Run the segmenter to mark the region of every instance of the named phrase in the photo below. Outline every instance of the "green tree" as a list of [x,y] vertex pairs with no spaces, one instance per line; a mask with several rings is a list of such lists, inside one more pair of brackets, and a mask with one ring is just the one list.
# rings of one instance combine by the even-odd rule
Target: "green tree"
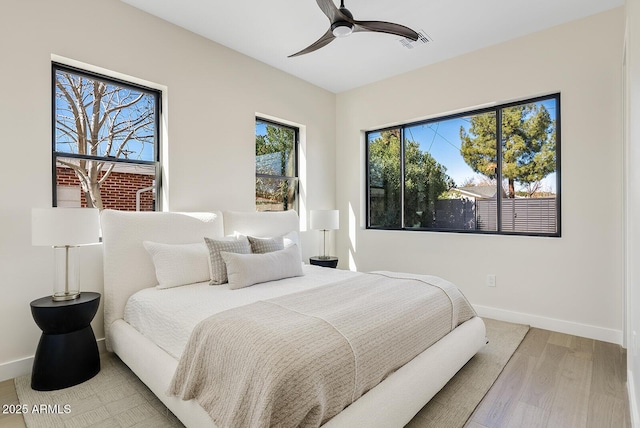
[[[294,132],[292,129],[271,125],[266,125],[266,135],[256,135],[256,156],[269,155],[278,153],[280,161],[276,168],[274,168],[275,164],[261,165],[265,170],[256,172],[277,175],[293,175],[289,174],[293,168],[294,163]],[[261,167],[258,163],[257,168]]]
[[[514,198],[516,194],[515,183],[531,188],[536,183],[556,170],[556,149],[555,124],[546,108],[542,104],[531,103],[502,108],[502,178],[508,181],[507,197]],[[466,162],[474,171],[491,179],[497,179],[496,118],[492,113],[472,116],[468,133],[463,127],[460,128],[461,148],[460,152]]]
[[[428,152],[420,150],[419,143],[409,140],[405,140],[404,149],[404,196],[405,224],[411,227],[430,227],[435,219],[435,203],[441,196],[456,185],[446,173],[446,168],[437,162]],[[401,143],[399,129],[380,132],[380,136],[369,144],[369,172],[371,191],[371,208],[372,224],[378,225],[399,227],[401,210],[400,202],[401,182],[400,153]]]
[[401,176],[400,159],[400,131],[396,129],[382,132],[379,137],[370,142],[368,147],[369,155],[370,207],[370,221],[372,225],[386,227],[401,227],[401,188],[400,184]]
[[287,210],[295,201],[296,180],[282,177],[295,177],[295,133],[293,129],[267,124],[265,135],[256,134],[256,195],[269,201],[281,204],[283,209]]

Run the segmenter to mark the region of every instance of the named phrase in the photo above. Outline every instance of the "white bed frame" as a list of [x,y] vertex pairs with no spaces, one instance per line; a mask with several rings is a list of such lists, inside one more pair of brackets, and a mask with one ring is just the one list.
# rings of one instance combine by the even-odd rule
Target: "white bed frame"
[[[114,352],[187,427],[216,427],[210,417],[194,400],[184,401],[166,394],[178,361],[156,345],[123,320],[124,308],[129,297],[140,289],[154,286],[156,282],[154,267],[142,244],[144,240],[174,244],[200,242],[204,236],[216,238],[236,232],[256,236],[272,236],[299,230],[299,221],[295,212],[267,213],[249,212],[175,213],[136,213],[105,210],[101,215],[104,249],[104,284],[105,332],[107,349]],[[361,426],[387,428],[405,426],[413,417],[486,342],[484,322],[475,316],[460,326],[391,375],[325,424],[327,428]]]

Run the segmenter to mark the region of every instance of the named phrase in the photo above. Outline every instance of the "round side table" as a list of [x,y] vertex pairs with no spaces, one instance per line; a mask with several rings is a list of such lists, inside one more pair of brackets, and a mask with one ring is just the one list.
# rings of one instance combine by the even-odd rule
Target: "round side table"
[[61,389],[79,384],[95,376],[100,370],[100,362],[99,353],[95,337],[90,323],[97,311],[101,295],[94,292],[83,292],[77,299],[66,301],[53,301],[50,296],[32,301],[30,305],[33,318],[42,331],[41,337],[35,355],[32,372],[31,389],[45,391]]

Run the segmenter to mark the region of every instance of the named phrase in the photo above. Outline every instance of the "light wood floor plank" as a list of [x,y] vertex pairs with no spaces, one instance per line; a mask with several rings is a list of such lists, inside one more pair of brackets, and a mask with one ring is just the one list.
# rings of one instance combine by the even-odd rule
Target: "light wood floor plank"
[[[4,405],[15,405],[19,404],[18,397],[15,388],[14,380],[13,379],[1,382],[0,383],[0,410],[3,410]],[[23,420],[22,416],[18,414],[4,413],[0,411],[0,426],[4,428],[5,426],[9,427],[20,426],[16,424],[16,420]]]
[[547,426],[550,415],[550,411],[541,409],[541,408],[522,402],[518,402],[513,412],[504,426],[510,428],[538,428]]
[[485,426],[478,423],[474,421],[470,420],[465,426],[464,428],[489,428]]
[[624,414],[624,409],[629,407],[623,401],[608,394],[595,393],[591,394],[588,413],[587,428],[618,427],[623,428],[628,426]]
[[14,396],[17,398],[15,391],[14,379],[4,381],[0,382],[0,399],[4,399],[5,397]]
[[561,367],[559,376],[559,380],[556,386],[557,392],[550,409],[550,417],[547,425],[553,427],[586,427],[587,420],[592,369],[592,361],[588,359],[582,358],[569,353],[565,358]]
[[527,355],[516,352],[492,387],[474,412],[470,419],[482,425],[489,427],[498,427],[504,425],[517,405],[522,392],[529,381],[532,372],[535,367],[536,359]]
[[624,398],[626,389],[625,385],[626,381],[626,358],[624,358],[619,346],[609,343],[596,341],[594,349],[593,364],[592,389],[601,393],[611,395],[616,398]]
[[556,332],[550,332],[549,338],[547,343],[564,347],[569,348],[571,344],[572,336],[567,334]]
[[557,392],[556,385],[559,380],[559,374],[562,363],[568,351],[566,347],[551,344],[547,343],[532,374],[530,381],[523,392],[522,401],[536,407],[546,410],[549,410]]
[[575,336],[571,336],[571,339],[569,347],[569,352],[576,357],[591,360],[593,359],[593,357],[595,346],[595,340]]
[[26,428],[23,416],[18,414],[14,414],[8,416],[5,418],[0,419],[0,425],[3,428]]

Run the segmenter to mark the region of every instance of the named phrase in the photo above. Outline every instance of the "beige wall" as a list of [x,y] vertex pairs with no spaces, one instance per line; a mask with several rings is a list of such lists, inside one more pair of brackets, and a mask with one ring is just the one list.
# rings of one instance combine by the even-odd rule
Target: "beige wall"
[[[51,60],[53,55],[71,59],[146,81],[164,89],[166,126],[165,139],[169,198],[165,210],[254,210],[254,119],[256,112],[300,124],[304,135],[303,159],[314,159],[301,168],[302,208],[333,208],[335,181],[334,157],[335,123],[335,95],[144,13],[117,0],[84,1],[80,0],[3,1],[0,16],[0,80],[4,83],[0,103],[0,135],[3,159],[0,177],[0,324],[4,327],[0,340],[0,381],[29,370],[40,332],[31,317],[29,301],[51,293],[53,264],[51,250],[31,246],[30,225],[30,208],[51,206]],[[102,291],[101,247],[83,249],[86,264],[83,275],[85,290]],[[102,318],[99,314],[93,324],[97,337],[103,337]],[[318,235],[309,233],[302,240],[313,251]]]
[[[379,269],[431,273],[448,278],[459,285],[481,314],[620,343],[622,339],[623,320],[622,199],[621,66],[624,17],[622,7],[611,11],[553,28],[344,93],[337,95],[337,139],[336,144],[337,199],[342,225],[338,239],[341,265],[365,271]],[[556,92],[561,92],[561,130],[562,238],[552,238],[472,235],[468,234],[366,230],[364,211],[363,131],[401,122],[405,122],[493,103],[500,103]],[[497,274],[497,286],[489,289],[485,284],[486,274]],[[421,54],[428,55],[428,46]]]

